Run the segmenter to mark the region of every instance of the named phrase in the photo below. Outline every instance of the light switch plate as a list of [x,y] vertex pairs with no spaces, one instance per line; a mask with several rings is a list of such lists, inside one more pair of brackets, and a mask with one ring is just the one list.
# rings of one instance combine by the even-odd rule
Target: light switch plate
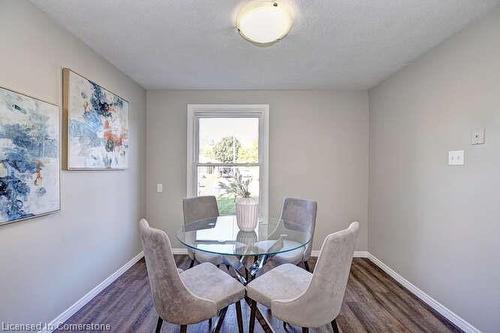
[[449,165],[457,166],[464,165],[464,150],[459,150],[457,151],[449,151],[448,162]]
[[162,193],[163,191],[163,184],[157,184],[157,193]]
[[486,143],[485,142],[485,128],[477,128],[472,130],[472,145],[477,145]]

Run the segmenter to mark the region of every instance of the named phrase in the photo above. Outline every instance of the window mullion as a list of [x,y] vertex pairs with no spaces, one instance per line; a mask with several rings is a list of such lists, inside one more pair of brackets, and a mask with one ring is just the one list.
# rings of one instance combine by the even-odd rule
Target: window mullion
[[196,167],[197,166],[206,167],[212,166],[210,167],[250,167],[261,166],[261,163],[203,163],[195,162]]

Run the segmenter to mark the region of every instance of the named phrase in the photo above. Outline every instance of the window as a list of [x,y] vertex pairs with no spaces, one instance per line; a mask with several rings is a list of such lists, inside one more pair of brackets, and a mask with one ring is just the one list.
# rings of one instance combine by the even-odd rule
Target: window
[[235,196],[228,189],[241,183],[248,184],[250,196],[259,200],[260,215],[267,215],[268,205],[267,200],[268,183],[267,179],[268,167],[268,105],[188,105],[187,170],[187,196],[214,195],[217,199],[220,215],[230,215],[235,213]]

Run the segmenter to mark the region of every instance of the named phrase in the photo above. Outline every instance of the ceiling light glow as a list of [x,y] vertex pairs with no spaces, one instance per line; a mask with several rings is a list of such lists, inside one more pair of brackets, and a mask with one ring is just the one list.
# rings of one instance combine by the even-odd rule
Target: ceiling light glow
[[254,0],[245,5],[240,11],[237,16],[237,20],[236,25],[239,32],[242,37],[258,45],[270,45],[285,37],[291,29],[293,23],[293,19],[290,8],[284,4],[273,1],[264,1]]

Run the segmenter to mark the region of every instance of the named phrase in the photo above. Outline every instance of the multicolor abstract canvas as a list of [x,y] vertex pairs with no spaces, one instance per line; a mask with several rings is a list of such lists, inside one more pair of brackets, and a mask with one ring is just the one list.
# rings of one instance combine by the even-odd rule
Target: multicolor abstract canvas
[[0,87],[0,225],[34,217],[56,211],[60,209],[60,161],[59,157],[60,133],[59,108],[55,105],[32,98]]
[[64,81],[64,107],[67,118],[67,169],[72,170],[98,170],[125,169],[128,165],[128,102],[95,83],[79,75],[68,69],[64,69],[63,73]]

